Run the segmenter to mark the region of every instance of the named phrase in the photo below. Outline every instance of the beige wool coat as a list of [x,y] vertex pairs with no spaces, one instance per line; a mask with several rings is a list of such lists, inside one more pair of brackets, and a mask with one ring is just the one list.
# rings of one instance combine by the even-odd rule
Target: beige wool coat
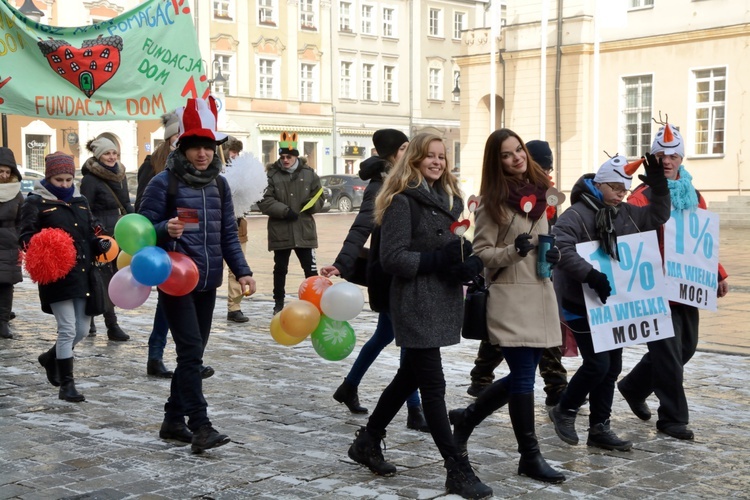
[[480,203],[475,215],[475,237],[473,241],[474,253],[480,257],[485,266],[485,275],[489,281],[501,269],[498,276],[490,283],[487,307],[487,320],[490,342],[506,347],[525,347],[544,348],[562,345],[562,339],[556,295],[550,278],[538,278],[536,271],[538,253],[536,248],[522,258],[515,249],[515,239],[519,234],[528,233],[532,235],[531,243],[538,245],[538,235],[549,233],[549,226],[545,215],[536,223],[522,214],[509,215],[509,224],[497,225],[483,209]]

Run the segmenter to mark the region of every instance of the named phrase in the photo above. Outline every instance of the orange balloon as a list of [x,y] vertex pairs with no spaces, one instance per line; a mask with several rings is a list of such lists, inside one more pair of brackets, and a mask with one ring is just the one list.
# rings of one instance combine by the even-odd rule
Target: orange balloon
[[304,280],[299,287],[298,294],[299,299],[307,301],[311,303],[320,311],[320,302],[324,291],[333,284],[330,279],[320,276],[311,276]]
[[132,259],[131,255],[123,251],[121,251],[117,257],[116,263],[118,269],[122,269],[125,267],[130,265]]
[[110,249],[105,253],[100,255],[96,257],[97,262],[103,263],[112,262],[118,255],[120,249],[115,239],[109,236],[99,236],[99,238],[110,241],[111,245]]
[[295,337],[306,337],[312,333],[316,328],[320,319],[320,312],[314,304],[304,300],[298,300],[292,302],[282,309],[280,313],[280,321],[282,329],[289,335]]
[[281,311],[272,318],[270,325],[270,332],[273,339],[279,344],[287,346],[293,346],[303,341],[306,337],[294,337],[289,335],[281,328],[280,317]]

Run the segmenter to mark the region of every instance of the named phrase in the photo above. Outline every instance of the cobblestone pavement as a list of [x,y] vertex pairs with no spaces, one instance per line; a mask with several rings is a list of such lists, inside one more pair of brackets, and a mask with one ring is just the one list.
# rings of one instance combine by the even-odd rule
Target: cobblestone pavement
[[[108,341],[99,318],[100,335],[85,339],[76,349],[76,382],[88,400],[81,404],[59,401],[56,388],[49,385],[35,357],[55,342],[54,317],[40,312],[36,287],[27,280],[16,287],[14,328],[17,339],[0,340],[0,498],[47,499],[67,498],[96,499],[378,498],[445,498],[443,464],[429,435],[406,429],[405,407],[388,429],[386,458],[398,465],[398,475],[381,479],[348,459],[346,452],[356,429],[366,422],[366,416],[353,415],[331,397],[375,325],[375,314],[364,310],[352,323],[357,333],[357,346],[349,359],[331,363],[317,356],[308,340],[295,347],[278,346],[268,334],[272,303],[265,293],[243,302],[242,308],[251,321],[241,325],[227,322],[222,287],[217,302],[213,331],[205,359],[217,372],[203,384],[215,428],[231,437],[232,443],[200,455],[157,437],[170,382],[145,376],[147,341],[155,304],[155,293],[143,307],[120,313],[121,324],[132,340],[122,343]],[[515,474],[519,455],[505,408],[479,426],[469,442],[470,456],[480,478],[494,489],[496,498],[612,498],[750,498],[750,357],[701,350],[688,365],[686,384],[696,442],[681,442],[656,432],[653,423],[638,420],[616,393],[611,428],[636,444],[632,452],[607,452],[582,445],[568,446],[558,439],[546,414],[541,381],[537,382],[537,432],[545,459],[568,475],[567,483],[549,486]],[[472,402],[465,392],[477,345],[473,340],[443,350],[449,409]],[[393,344],[383,351],[363,380],[360,391],[361,403],[372,410],[398,364],[398,350]],[[624,372],[634,365],[646,349],[639,345],[625,350]],[[585,444],[588,410],[582,408],[577,428]],[[165,357],[166,365],[174,367],[174,349],[170,339]],[[579,358],[567,358],[563,361],[571,373],[580,363]],[[504,363],[497,371],[499,376],[507,372]],[[648,400],[655,411],[656,399]]]

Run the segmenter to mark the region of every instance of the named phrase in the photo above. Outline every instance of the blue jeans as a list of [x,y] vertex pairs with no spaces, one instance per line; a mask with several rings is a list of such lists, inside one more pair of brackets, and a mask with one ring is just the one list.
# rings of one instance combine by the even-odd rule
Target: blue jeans
[[85,314],[86,298],[75,298],[51,303],[50,307],[55,317],[57,326],[56,359],[68,359],[73,357],[73,349],[78,342],[88,335],[90,325],[91,317]]
[[540,348],[524,347],[502,347],[502,352],[510,370],[509,374],[502,379],[507,383],[511,394],[527,394],[533,392],[536,370],[541,358],[544,349]]
[[152,330],[148,340],[148,360],[162,360],[167,340],[167,336],[169,332],[169,327],[166,315],[160,298],[158,298],[156,307]]
[[[388,313],[380,313],[378,317],[378,321],[375,332],[369,340],[364,344],[351,368],[349,373],[346,377],[346,381],[354,387],[358,387],[363,377],[369,368],[384,348],[394,340],[394,333],[390,317]],[[415,391],[406,399],[407,407],[412,408],[420,405],[419,391]],[[401,362],[403,362],[404,354],[403,348],[401,351]]]
[[182,422],[187,415],[188,419],[187,425],[194,433],[202,426],[210,423],[207,413],[207,403],[202,392],[202,380],[200,371],[203,361],[204,350],[209,338],[216,296],[216,289],[207,291],[194,291],[184,296],[171,296],[159,290],[159,300],[162,304],[175,345],[177,357],[177,363],[171,383],[169,399],[165,405],[165,420],[171,422]]

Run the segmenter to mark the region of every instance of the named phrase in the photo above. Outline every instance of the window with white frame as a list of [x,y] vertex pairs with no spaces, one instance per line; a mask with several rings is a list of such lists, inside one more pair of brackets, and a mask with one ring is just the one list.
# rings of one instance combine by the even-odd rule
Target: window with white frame
[[694,89],[694,105],[695,111],[693,127],[695,131],[693,141],[695,155],[718,155],[724,153],[726,100],[726,67],[693,71]]
[[453,27],[453,39],[457,40],[461,40],[461,35],[463,30],[467,29],[466,23],[467,15],[465,12],[454,12]]
[[442,69],[438,68],[429,68],[428,85],[428,99],[433,100],[442,100]]
[[361,33],[370,35],[374,34],[374,29],[373,25],[374,17],[374,7],[371,5],[361,5]]
[[629,7],[632,9],[642,8],[649,7],[653,7],[654,3],[654,0],[629,0]]
[[653,114],[652,102],[653,98],[652,75],[641,75],[622,78],[623,92],[622,112],[624,127],[624,154],[629,158],[636,158],[649,150],[651,143],[651,118]]
[[428,32],[429,36],[442,37],[442,27],[443,11],[440,9],[430,8],[428,18]]
[[350,32],[352,31],[352,2],[340,2],[339,7],[339,31]]
[[301,63],[300,68],[300,100],[306,102],[312,102],[317,100],[317,92],[316,81],[318,81],[317,74],[318,73],[316,64],[306,63]]
[[213,0],[213,15],[215,19],[228,20],[232,20],[234,16],[234,0]]
[[374,64],[362,64],[362,86],[361,99],[366,101],[370,101],[374,100],[373,76],[374,70]]
[[279,84],[278,69],[278,60],[267,58],[259,58],[257,62],[257,68],[258,72],[257,81],[257,96],[260,98],[274,98],[279,94],[277,89]]
[[353,63],[346,61],[342,61],[340,67],[340,90],[341,98],[348,99],[355,99],[353,84]]
[[395,9],[391,8],[383,8],[382,13],[382,21],[383,31],[382,33],[383,37],[394,38],[396,37],[395,22]]
[[234,75],[233,67],[234,63],[232,55],[224,54],[214,54],[212,66],[213,74],[212,78],[216,79],[220,73],[224,80],[223,82],[215,81],[212,84],[212,93],[217,94],[230,94],[230,83]]
[[300,18],[300,27],[304,29],[316,29],[317,23],[316,10],[317,12],[316,0],[299,0]]
[[396,100],[395,88],[396,72],[396,68],[393,66],[385,65],[383,68],[383,96],[382,100],[385,102],[395,102]]
[[258,20],[259,24],[264,25],[277,26],[277,15],[278,11],[277,4],[277,0],[258,0]]

